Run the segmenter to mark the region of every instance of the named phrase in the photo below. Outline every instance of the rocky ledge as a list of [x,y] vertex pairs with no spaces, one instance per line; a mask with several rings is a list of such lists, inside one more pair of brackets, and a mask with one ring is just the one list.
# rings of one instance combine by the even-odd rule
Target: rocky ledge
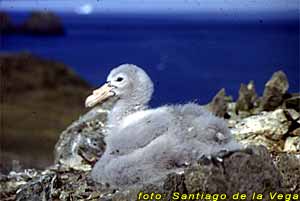
[[283,197],[293,200],[299,200],[300,188],[300,117],[299,112],[300,94],[288,94],[288,81],[284,73],[280,71],[274,74],[271,79],[267,82],[263,96],[259,97],[256,93],[254,83],[250,82],[247,86],[242,83],[237,102],[232,102],[230,97],[226,96],[225,90],[221,90],[207,107],[217,115],[226,118],[234,136],[247,147],[242,150],[225,153],[220,153],[213,157],[200,159],[197,164],[188,167],[182,172],[169,174],[163,181],[149,185],[130,187],[119,189],[114,189],[108,186],[99,186],[92,181],[89,174],[93,165],[101,155],[105,148],[103,132],[106,116],[111,106],[107,105],[93,109],[76,121],[62,133],[55,149],[55,165],[43,171],[31,170],[25,170],[21,172],[12,172],[8,175],[3,175],[0,180],[1,184],[1,200],[101,200],[105,201],[136,200],[215,200],[222,199],[229,200],[234,196],[243,196],[244,200],[277,200]]

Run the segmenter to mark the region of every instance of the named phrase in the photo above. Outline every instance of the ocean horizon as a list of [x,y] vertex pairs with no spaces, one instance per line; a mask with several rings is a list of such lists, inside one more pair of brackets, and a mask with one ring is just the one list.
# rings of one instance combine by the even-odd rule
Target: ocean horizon
[[[265,84],[275,71],[282,70],[287,74],[290,85],[290,92],[299,92],[299,20],[286,20],[280,21],[279,19],[247,21],[235,20],[215,20],[211,17],[198,18],[160,17],[94,15],[59,14],[66,32],[64,36],[44,36],[22,35],[15,34],[2,36],[0,52],[14,52],[27,51],[44,58],[59,61],[68,65],[80,76],[96,87],[105,82],[106,76],[112,68],[124,63],[132,63],[144,68],[150,75],[154,82],[155,92],[152,103],[153,106],[174,103],[183,103],[191,101],[195,101],[201,104],[207,104],[221,88],[225,88],[227,94],[237,98],[237,93],[241,83],[247,83],[253,79],[258,93],[262,94]],[[9,13],[16,24],[20,23],[24,20],[28,13]]]

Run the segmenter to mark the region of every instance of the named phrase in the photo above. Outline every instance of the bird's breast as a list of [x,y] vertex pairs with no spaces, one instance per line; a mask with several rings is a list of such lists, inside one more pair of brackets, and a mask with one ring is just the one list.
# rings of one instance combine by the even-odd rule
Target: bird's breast
[[122,120],[120,126],[120,128],[125,128],[132,125],[139,125],[140,122],[141,124],[149,119],[155,118],[155,116],[159,116],[164,114],[167,111],[163,108],[159,108],[161,109],[155,109],[140,111],[134,113],[129,115]]

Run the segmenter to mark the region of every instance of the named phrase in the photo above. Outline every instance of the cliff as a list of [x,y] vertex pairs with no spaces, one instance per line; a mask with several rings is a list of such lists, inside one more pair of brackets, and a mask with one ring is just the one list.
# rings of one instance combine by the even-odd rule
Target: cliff
[[19,54],[4,54],[0,55],[1,85],[1,140],[1,172],[10,169],[13,164],[10,160],[13,158],[20,161],[20,165],[25,168],[29,168],[33,167],[42,168],[53,163],[52,151],[61,131],[81,114],[85,111],[82,103],[91,89],[89,85],[75,74],[69,67],[61,63],[47,60],[41,58],[27,53],[21,53]]

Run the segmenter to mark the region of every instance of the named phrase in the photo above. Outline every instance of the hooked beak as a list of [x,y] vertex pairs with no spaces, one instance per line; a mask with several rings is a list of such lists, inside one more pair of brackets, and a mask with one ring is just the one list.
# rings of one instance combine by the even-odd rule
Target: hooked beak
[[92,107],[98,103],[101,103],[110,97],[115,96],[115,92],[112,91],[112,89],[116,87],[113,86],[109,84],[111,83],[105,83],[104,85],[97,89],[93,91],[93,94],[87,97],[85,102],[85,106],[88,107]]

